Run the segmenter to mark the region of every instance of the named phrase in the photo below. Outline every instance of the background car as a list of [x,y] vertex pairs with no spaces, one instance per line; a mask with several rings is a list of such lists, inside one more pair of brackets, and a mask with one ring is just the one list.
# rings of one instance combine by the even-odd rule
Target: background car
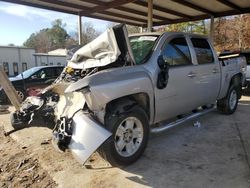
[[[18,95],[21,99],[22,101],[28,96],[34,96],[38,94],[41,90],[49,85],[60,75],[63,70],[64,66],[41,66],[37,67],[34,67],[23,72],[15,77],[11,78],[9,78],[16,90]],[[4,104],[9,103],[9,101],[3,89],[0,86],[0,104]]]

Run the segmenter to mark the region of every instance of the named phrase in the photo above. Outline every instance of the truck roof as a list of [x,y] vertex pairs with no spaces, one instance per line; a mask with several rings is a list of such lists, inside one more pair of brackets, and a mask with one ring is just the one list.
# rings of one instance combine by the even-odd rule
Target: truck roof
[[206,35],[198,34],[191,33],[181,32],[145,32],[141,33],[137,33],[129,35],[129,37],[138,36],[152,35],[159,36],[166,34],[172,34],[170,35],[174,34],[178,34],[187,35],[195,37],[204,38],[210,38]]

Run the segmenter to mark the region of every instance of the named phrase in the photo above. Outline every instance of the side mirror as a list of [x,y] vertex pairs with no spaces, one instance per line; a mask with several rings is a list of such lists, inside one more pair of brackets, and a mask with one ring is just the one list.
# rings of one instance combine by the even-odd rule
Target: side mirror
[[160,55],[157,60],[158,65],[161,70],[167,70],[169,65],[168,66],[168,62],[164,60],[163,55]]
[[159,73],[158,72],[157,87],[159,89],[163,89],[167,86],[169,77],[169,66],[167,62],[167,61],[164,60],[163,55],[160,55],[158,58],[157,62],[160,69],[161,69]]

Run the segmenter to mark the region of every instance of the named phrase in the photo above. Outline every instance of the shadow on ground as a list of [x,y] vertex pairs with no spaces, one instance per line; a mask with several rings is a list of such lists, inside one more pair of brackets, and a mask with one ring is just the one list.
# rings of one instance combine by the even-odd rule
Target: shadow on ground
[[215,111],[196,119],[202,123],[200,128],[192,126],[194,121],[183,124],[182,126],[160,134],[151,135],[147,149],[143,156],[134,164],[122,170],[129,172],[137,175],[128,177],[130,180],[143,185],[147,185],[153,187],[237,187],[249,187],[249,173],[248,152],[250,155],[250,145],[248,141],[250,137],[250,124],[247,116],[242,115],[242,110],[246,113],[250,113],[250,101],[242,101],[239,104],[238,111],[234,114],[229,116],[220,114]]

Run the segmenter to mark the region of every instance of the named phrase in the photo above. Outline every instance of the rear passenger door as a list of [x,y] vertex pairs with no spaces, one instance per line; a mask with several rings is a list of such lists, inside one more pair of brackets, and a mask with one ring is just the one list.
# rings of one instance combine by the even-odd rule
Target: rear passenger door
[[221,73],[219,62],[211,46],[206,38],[198,38],[192,37],[191,39],[190,37],[191,43],[192,46],[193,44],[194,55],[195,53],[194,58],[196,59],[197,67],[197,75],[199,82],[197,85],[196,91],[200,93],[199,96],[201,97],[200,100],[201,105],[203,105],[215,102],[218,96],[220,87],[220,71]]

